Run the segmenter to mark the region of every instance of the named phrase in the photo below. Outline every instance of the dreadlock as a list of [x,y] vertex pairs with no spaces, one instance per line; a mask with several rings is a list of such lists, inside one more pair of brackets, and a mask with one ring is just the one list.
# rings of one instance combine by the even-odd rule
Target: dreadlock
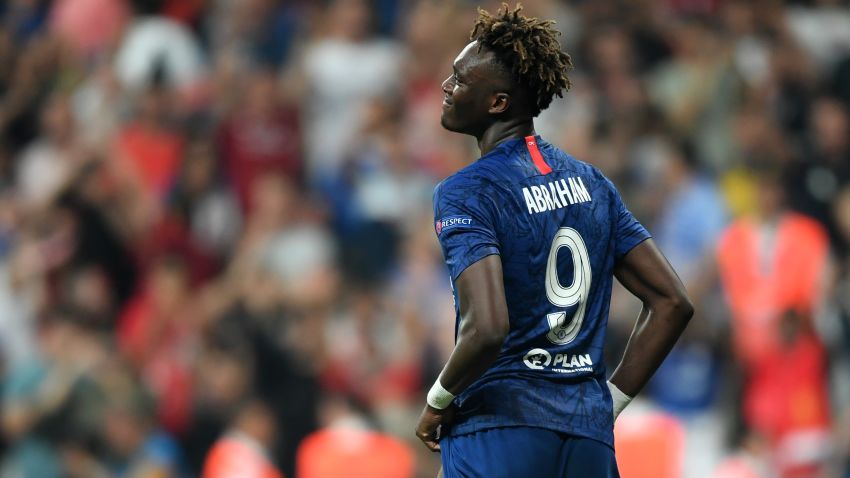
[[494,16],[479,7],[479,16],[470,35],[470,39],[479,43],[479,52],[483,46],[494,52],[497,58],[517,79],[519,84],[528,88],[536,99],[536,107],[535,116],[548,107],[555,96],[563,97],[563,93],[572,86],[566,71],[573,66],[570,56],[561,50],[557,37],[561,34],[552,27],[553,21],[542,20],[521,15],[522,7],[519,3],[513,10],[505,2]]

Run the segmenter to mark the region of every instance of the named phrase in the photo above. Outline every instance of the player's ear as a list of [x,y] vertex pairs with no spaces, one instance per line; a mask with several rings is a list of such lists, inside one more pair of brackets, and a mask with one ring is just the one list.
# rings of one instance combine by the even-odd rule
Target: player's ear
[[496,93],[491,97],[491,103],[487,113],[494,114],[499,114],[503,113],[507,110],[510,103],[510,95],[507,93],[502,92]]

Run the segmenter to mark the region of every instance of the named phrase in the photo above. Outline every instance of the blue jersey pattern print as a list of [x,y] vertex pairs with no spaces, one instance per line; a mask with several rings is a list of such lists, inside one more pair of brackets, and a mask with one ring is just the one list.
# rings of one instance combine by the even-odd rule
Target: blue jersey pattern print
[[[453,284],[467,267],[487,256],[500,254],[511,329],[497,358],[491,368],[457,397],[458,412],[448,433],[456,435],[497,427],[534,426],[598,440],[613,446],[612,401],[607,387],[603,351],[615,262],[650,235],[626,208],[613,184],[595,168],[572,157],[537,137],[527,143],[521,138],[505,141],[474,163],[443,181],[434,191],[435,228]],[[530,153],[535,147],[552,170],[545,175],[535,164]],[[456,331],[460,318],[460,301],[455,291]]]

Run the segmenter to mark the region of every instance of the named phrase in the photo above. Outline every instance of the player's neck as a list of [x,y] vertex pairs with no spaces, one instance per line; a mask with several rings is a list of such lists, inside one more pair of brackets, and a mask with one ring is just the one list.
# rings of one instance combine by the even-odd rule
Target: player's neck
[[535,134],[533,121],[527,117],[520,119],[511,119],[497,122],[490,126],[478,139],[478,144],[482,157],[501,143],[507,140],[515,138],[522,138]]

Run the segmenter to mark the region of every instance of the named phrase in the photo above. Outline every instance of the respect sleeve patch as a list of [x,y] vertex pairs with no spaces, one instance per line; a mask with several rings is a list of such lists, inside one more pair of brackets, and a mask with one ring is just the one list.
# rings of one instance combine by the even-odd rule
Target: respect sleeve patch
[[463,226],[471,226],[473,221],[471,217],[467,216],[450,216],[437,220],[435,224],[435,229],[438,236],[444,231]]

